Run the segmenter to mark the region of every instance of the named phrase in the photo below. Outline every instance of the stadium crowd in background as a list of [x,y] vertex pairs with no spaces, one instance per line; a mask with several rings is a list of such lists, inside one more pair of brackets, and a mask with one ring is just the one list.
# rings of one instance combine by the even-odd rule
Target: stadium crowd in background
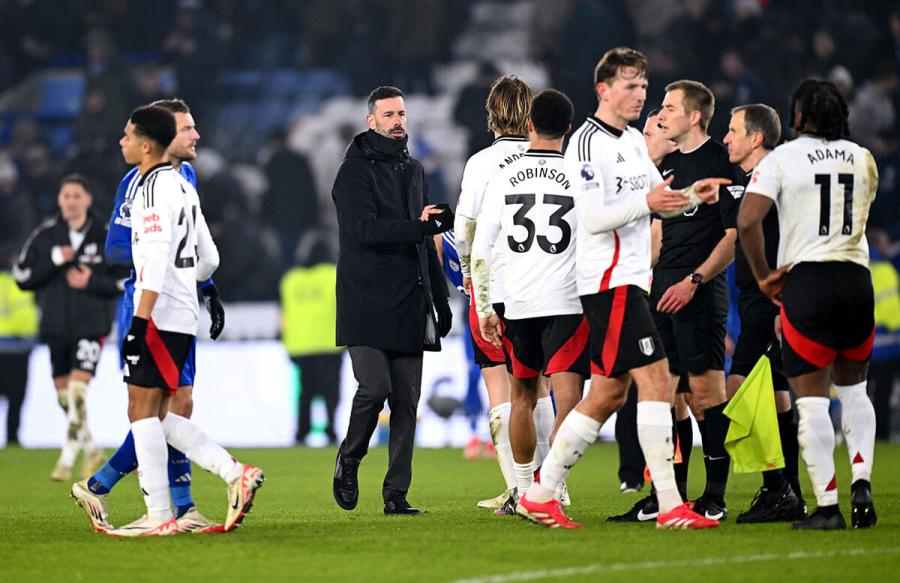
[[[192,103],[204,132],[200,192],[216,191],[217,204],[209,206],[209,225],[220,244],[224,268],[218,275],[227,301],[276,300],[279,276],[289,268],[298,225],[285,230],[270,209],[281,209],[284,158],[307,159],[316,175],[323,162],[316,149],[345,132],[346,119],[333,120],[323,143],[297,143],[289,136],[303,123],[291,120],[292,96],[263,74],[274,71],[323,72],[336,83],[333,90],[303,98],[295,105],[301,119],[315,113],[333,95],[365,96],[372,87],[389,79],[412,95],[435,95],[457,106],[456,121],[467,128],[470,146],[458,152],[438,142],[434,163],[458,171],[430,173],[433,191],[454,191],[465,155],[486,139],[483,105],[491,81],[502,67],[489,44],[474,54],[471,46],[479,34],[499,38],[498,30],[525,37],[524,48],[509,58],[541,71],[546,83],[574,97],[576,116],[594,109],[580,73],[593,67],[597,56],[612,46],[635,46],[653,62],[647,105],[658,108],[667,82],[686,77],[706,83],[717,97],[717,115],[710,121],[710,136],[723,139],[731,106],[757,101],[767,103],[783,114],[791,88],[805,76],[815,75],[835,80],[850,102],[856,140],[873,150],[883,175],[872,224],[889,234],[888,257],[896,261],[900,231],[900,197],[895,176],[900,167],[896,126],[900,101],[897,80],[900,63],[900,11],[889,2],[770,3],[758,0],[710,1],[569,0],[368,2],[363,10],[356,0],[260,3],[251,1],[167,0],[140,7],[122,0],[104,0],[91,3],[0,2],[0,86],[8,88],[0,99],[0,204],[23,207],[16,229],[0,229],[0,243],[19,248],[30,229],[54,212],[55,187],[60,176],[77,170],[95,184],[95,207],[102,216],[109,212],[118,179],[124,172],[116,149],[119,121],[137,104],[176,95]],[[66,111],[29,109],[27,103],[51,97],[37,79],[56,70],[74,71],[80,81],[61,95]],[[331,176],[312,185],[302,172],[294,177],[307,216],[315,216],[317,206],[327,209]],[[483,69],[480,82],[450,84],[446,67],[470,62]],[[235,73],[258,74],[254,86],[229,84]],[[230,244],[220,233],[240,234],[241,245]],[[258,276],[248,283],[241,275],[252,264]],[[316,221],[334,231],[333,221],[322,212]],[[695,38],[704,38],[703,50],[688,50]],[[267,139],[288,131],[287,152],[279,139]],[[422,139],[412,131],[413,155]],[[371,14],[379,13],[379,27],[372,27]],[[259,147],[232,148],[236,141]],[[249,132],[237,121],[250,118]],[[531,25],[514,31],[513,21]]]

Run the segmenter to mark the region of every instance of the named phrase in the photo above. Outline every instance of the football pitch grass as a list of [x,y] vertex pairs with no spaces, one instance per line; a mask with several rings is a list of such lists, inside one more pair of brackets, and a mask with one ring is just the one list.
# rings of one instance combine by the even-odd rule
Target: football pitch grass
[[[232,534],[186,535],[153,539],[117,539],[92,532],[85,514],[68,495],[71,484],[50,481],[48,475],[56,459],[57,451],[8,448],[0,451],[4,479],[0,483],[0,581],[161,581],[303,580],[314,581],[535,581],[564,579],[568,581],[791,580],[898,580],[900,569],[900,445],[878,446],[873,488],[879,519],[876,528],[861,531],[793,532],[787,524],[735,525],[734,517],[748,505],[761,480],[757,475],[731,475],[727,499],[731,515],[720,528],[708,531],[659,531],[651,524],[615,525],[604,523],[605,516],[628,509],[640,495],[618,493],[616,445],[607,443],[592,446],[570,477],[573,518],[586,524],[583,530],[544,529],[515,517],[497,517],[475,506],[477,500],[497,495],[503,488],[495,461],[463,461],[460,450],[416,450],[411,502],[427,512],[419,517],[384,517],[379,487],[386,464],[386,448],[373,449],[360,468],[360,505],[350,513],[337,508],[330,491],[335,450],[295,449],[234,450],[238,458],[262,467],[268,478],[244,524]],[[194,467],[194,497],[200,509],[212,518],[223,519],[226,503],[222,481]],[[134,474],[124,479],[111,495],[111,523],[124,524],[143,514],[143,506]],[[842,509],[849,525],[849,480],[846,450],[837,451],[838,480]],[[690,487],[693,497],[702,489],[703,473],[700,449],[694,449]],[[805,497],[813,498],[804,474]]]

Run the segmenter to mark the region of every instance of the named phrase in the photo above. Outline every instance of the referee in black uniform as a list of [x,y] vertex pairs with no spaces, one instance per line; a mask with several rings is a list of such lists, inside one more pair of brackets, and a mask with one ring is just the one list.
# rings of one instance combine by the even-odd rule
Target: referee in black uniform
[[[659,259],[654,267],[650,302],[657,328],[663,341],[674,383],[684,375],[688,376],[693,409],[701,427],[707,478],[704,494],[695,501],[694,511],[711,519],[722,520],[728,515],[724,499],[730,460],[723,444],[729,422],[723,414],[726,401],[724,370],[725,334],[728,300],[724,271],[734,258],[738,202],[726,187],[722,187],[718,204],[700,206],[679,216],[661,220],[662,242]],[[713,177],[733,179],[734,173],[723,145],[710,139],[706,131],[714,111],[715,97],[705,85],[694,81],[683,80],[668,84],[658,121],[665,137],[676,142],[679,149],[663,158],[659,168],[663,178],[674,177],[671,188],[686,188],[697,180]],[[656,513],[657,503],[652,494],[616,520],[641,520]],[[686,489],[687,463],[676,465],[676,481]]]
[[[785,462],[785,468],[763,472],[763,484],[748,510],[738,516],[737,523],[749,523],[802,520],[806,515],[805,503],[802,498],[798,476],[799,445],[797,435],[797,426],[791,406],[788,381],[782,372],[781,353],[774,329],[778,308],[760,291],[740,244],[735,251],[735,280],[739,291],[738,307],[741,329],[726,384],[726,390],[729,400],[735,393],[764,353],[771,361],[778,425]],[[781,134],[781,123],[775,110],[763,104],[750,104],[733,109],[725,139],[730,161],[741,169],[735,172],[735,185],[729,188],[738,196],[742,196],[758,163],[779,144]],[[766,258],[772,269],[776,268],[779,234],[777,209],[773,206],[763,222]]]

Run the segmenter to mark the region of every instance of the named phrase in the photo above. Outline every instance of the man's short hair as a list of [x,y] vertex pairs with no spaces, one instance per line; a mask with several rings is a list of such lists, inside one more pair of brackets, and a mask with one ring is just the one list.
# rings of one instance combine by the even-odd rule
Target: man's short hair
[[565,135],[570,128],[574,113],[574,107],[568,96],[556,89],[548,89],[539,93],[533,100],[530,117],[536,133],[542,137],[550,139],[556,139]]
[[153,141],[164,151],[166,150],[176,135],[176,123],[172,113],[161,107],[149,105],[136,108],[131,114],[130,121],[134,126],[136,134]]
[[76,173],[71,173],[64,176],[60,179],[60,189],[67,184],[80,184],[86,192],[90,195],[91,191],[88,178],[82,174]]
[[627,47],[618,47],[609,50],[603,55],[595,67],[594,74],[594,85],[603,82],[608,82],[615,78],[621,68],[634,67],[638,72],[638,76],[646,77],[649,73],[649,68],[647,59],[645,55],[638,51]]
[[398,88],[391,86],[381,86],[373,90],[370,94],[367,101],[368,113],[370,114],[374,114],[377,101],[397,97],[404,97],[403,92]]
[[708,128],[710,122],[714,114],[715,108],[715,99],[714,95],[710,89],[702,83],[690,80],[680,80],[668,84],[665,88],[666,92],[681,90],[683,94],[683,106],[686,113],[700,112],[701,117],[700,122],[700,128],[705,132]]
[[762,147],[767,150],[772,150],[779,144],[781,137],[781,124],[780,119],[776,111],[770,106],[763,104],[749,104],[736,107],[732,109],[731,114],[733,115],[740,112],[744,112],[744,126],[747,133],[751,134],[759,132],[763,137]]
[[495,80],[492,85],[485,105],[487,112],[487,123],[490,130],[504,135],[527,136],[527,123],[534,95],[530,87],[521,79],[514,75],[505,75]]
[[171,99],[161,99],[148,104],[152,106],[160,107],[174,114],[177,113],[189,114],[190,110],[185,101],[177,98],[173,98]]

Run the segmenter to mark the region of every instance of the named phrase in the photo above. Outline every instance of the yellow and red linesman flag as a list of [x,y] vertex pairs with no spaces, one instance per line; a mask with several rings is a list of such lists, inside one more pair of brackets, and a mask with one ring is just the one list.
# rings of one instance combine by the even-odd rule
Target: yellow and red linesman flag
[[724,410],[724,414],[730,418],[731,422],[725,441],[725,447],[731,457],[735,473],[754,473],[781,468],[785,466],[778,426],[770,361],[766,356],[762,356]]

